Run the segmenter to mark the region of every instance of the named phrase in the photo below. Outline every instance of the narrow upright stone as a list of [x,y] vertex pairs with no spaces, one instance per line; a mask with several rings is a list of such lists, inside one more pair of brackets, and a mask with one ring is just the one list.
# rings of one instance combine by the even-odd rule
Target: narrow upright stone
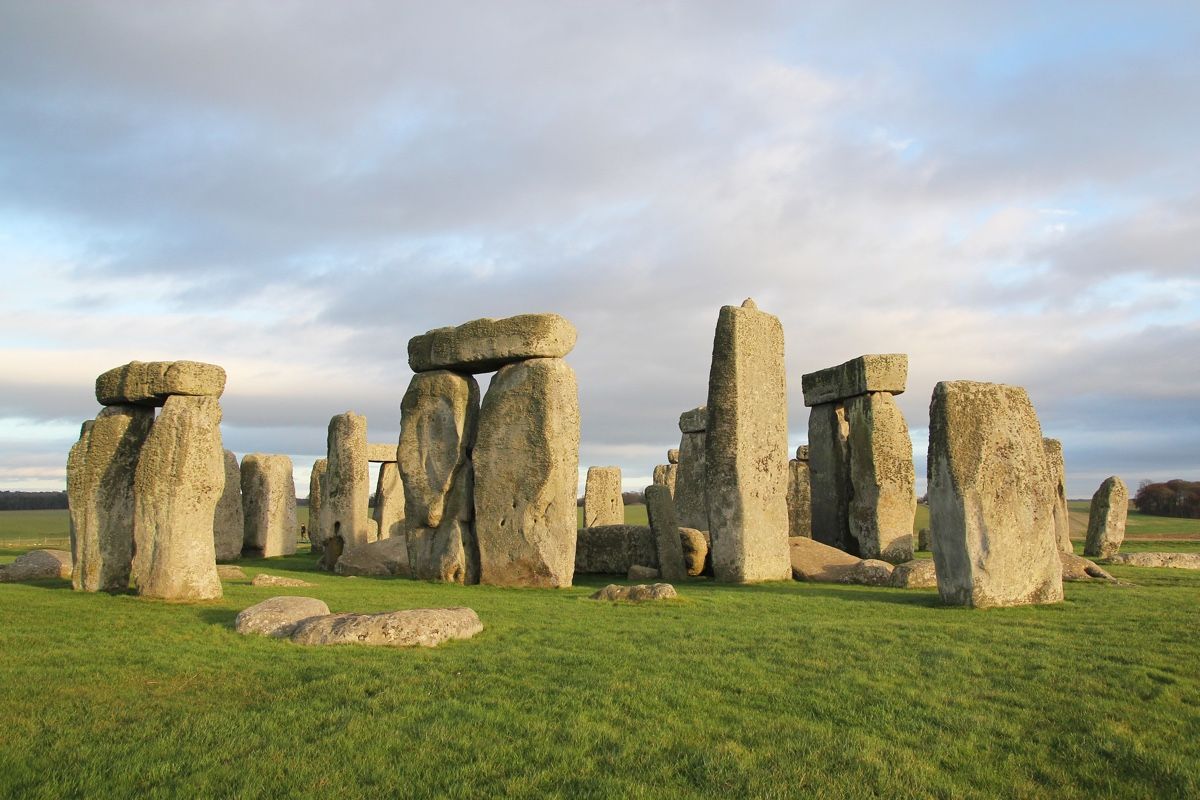
[[707,423],[707,408],[702,406],[682,414],[680,420],[681,437],[674,495],[675,509],[680,526],[704,531],[708,530],[707,504],[705,497],[705,446],[706,436],[704,428]]
[[234,561],[240,558],[244,540],[244,513],[241,495],[241,487],[240,468],[235,454],[226,449],[223,453],[224,469],[224,488],[216,509],[213,525],[216,560],[220,562]]
[[404,489],[397,462],[381,462],[377,484],[375,505],[373,514],[381,539],[404,535],[405,505]]
[[1069,510],[1067,501],[1065,481],[1065,464],[1061,442],[1051,438],[1043,438],[1043,443],[1051,478],[1054,484],[1056,498],[1053,515],[1054,519],[1055,538],[1060,551],[1069,554],[1074,553],[1069,534]]
[[496,373],[482,402],[477,443],[474,451],[476,524],[481,563],[481,583],[512,586],[570,587],[575,563],[579,434],[578,394],[574,371],[561,359],[540,358],[505,366]]
[[788,543],[787,486],[787,417],[783,330],[777,317],[758,311],[749,299],[742,307],[722,307],[716,329],[709,383],[706,434],[706,497],[715,579],[728,582],[749,582],[790,579],[791,571]]
[[332,417],[328,427],[327,456],[321,527],[326,539],[339,538],[338,553],[372,541],[373,528],[369,514],[370,476],[367,455],[367,418],[350,411]]
[[913,552],[913,531],[916,505],[915,480],[911,438],[904,417],[891,394],[875,392],[853,398],[846,403],[850,432],[850,477],[853,490],[848,509],[849,532],[856,546],[854,551],[860,558],[884,560],[896,564],[911,561]]
[[679,527],[675,514],[673,500],[666,486],[653,485],[645,488],[645,498],[649,522],[655,538],[660,576],[666,581],[683,581],[687,575],[687,568],[685,564]]
[[1063,597],[1060,560],[1054,535],[1053,518],[1054,495],[1037,416],[1025,391],[1018,387],[963,381],[937,383],[931,401],[928,469],[932,540],[939,593],[946,604],[984,607],[1061,602]]
[[788,508],[789,522],[789,537],[812,538],[812,515],[811,488],[809,472],[809,448],[803,445],[797,448],[797,457],[789,462]]
[[136,470],[134,530],[140,558],[147,566],[135,576],[139,595],[166,600],[208,600],[222,597],[222,586],[217,573],[213,526],[217,507],[223,493],[226,471],[219,425],[223,416],[217,398],[209,396],[181,396],[169,396],[143,445]]
[[320,458],[315,460],[310,474],[308,504],[308,524],[307,528],[311,551],[315,553],[321,553],[323,549],[323,544],[327,536],[321,524],[324,491],[324,477],[327,471],[328,463],[327,458]]
[[95,420],[88,420],[82,423],[79,438],[69,451],[67,462],[67,490],[69,517],[69,533],[71,550],[73,560],[77,553],[77,531],[86,528],[89,505],[89,481],[86,471],[86,458],[91,429]]
[[1129,497],[1126,485],[1118,476],[1111,476],[1104,481],[1092,498],[1084,554],[1088,558],[1110,558],[1118,553],[1124,537],[1127,518]]
[[620,467],[611,466],[607,467],[589,467],[586,478],[583,512],[584,516],[583,527],[590,527],[610,525],[619,525],[624,523],[624,506],[622,494],[622,480]]
[[245,534],[244,545],[246,549],[255,551],[263,557],[272,557],[296,553],[298,529],[294,477],[291,459],[284,455],[255,454],[245,455],[241,467],[241,486],[244,514]]
[[841,403],[827,403],[811,407],[808,424],[809,459],[809,473],[811,488],[811,525],[812,537],[815,541],[850,553],[854,548],[849,521],[849,505],[853,492],[850,480],[850,454],[849,443],[850,431],[845,406]]

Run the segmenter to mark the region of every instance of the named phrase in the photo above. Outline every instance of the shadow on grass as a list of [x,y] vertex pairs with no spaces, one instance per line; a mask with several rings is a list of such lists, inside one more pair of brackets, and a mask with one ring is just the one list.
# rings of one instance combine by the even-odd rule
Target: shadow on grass
[[228,629],[232,631],[234,627],[234,622],[240,610],[234,609],[212,607],[210,608],[200,608],[196,609],[198,618],[204,623]]

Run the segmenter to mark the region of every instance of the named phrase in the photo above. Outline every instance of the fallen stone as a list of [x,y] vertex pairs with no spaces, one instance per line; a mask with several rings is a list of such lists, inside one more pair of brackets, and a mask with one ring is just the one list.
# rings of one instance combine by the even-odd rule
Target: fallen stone
[[874,392],[847,400],[845,406],[849,427],[850,480],[852,489],[848,507],[849,534],[855,545],[851,550],[864,559],[878,559],[897,564],[911,560],[913,552],[913,527],[916,506],[915,479],[911,440],[906,422],[892,394]]
[[680,451],[678,448],[668,449],[668,463],[673,464],[679,464]]
[[397,447],[395,444],[375,443],[368,443],[366,447],[366,455],[368,462],[385,464],[386,463],[394,463],[398,461]]
[[643,584],[632,586],[619,586],[612,583],[596,592],[589,598],[595,600],[642,602],[652,600],[661,600],[674,599],[678,596],[673,586],[666,583],[657,583],[652,585]]
[[936,570],[934,561],[930,559],[919,559],[897,564],[892,571],[890,585],[897,588],[937,588]]
[[679,525],[676,519],[672,497],[668,487],[655,485],[645,488],[645,499],[649,523],[655,537],[658,560],[658,573],[665,581],[679,581],[685,579],[688,573],[684,558]]
[[235,620],[235,630],[240,634],[281,638],[290,636],[300,623],[309,619],[323,617],[331,613],[326,603],[316,598],[295,596],[282,596],[268,599],[245,609],[238,614]]
[[680,526],[679,531],[683,556],[688,576],[698,576],[704,572],[709,552],[708,542],[703,533],[696,529]]
[[1124,537],[1128,510],[1129,495],[1125,483],[1117,476],[1110,476],[1101,485],[1092,498],[1084,555],[1093,558],[1110,558],[1118,553]]
[[624,523],[624,505],[622,495],[621,467],[609,466],[607,467],[589,467],[586,478],[583,511],[584,519],[583,528],[610,525],[619,525]]
[[625,575],[634,564],[648,564],[657,567],[657,547],[650,526],[620,525],[581,528],[577,533],[574,571],[578,574],[614,574]]
[[26,552],[7,565],[0,565],[0,582],[17,582],[59,579],[70,579],[72,572],[72,557],[69,551],[50,549],[39,549]]
[[244,512],[241,494],[240,467],[235,454],[228,450],[223,450],[225,479],[224,487],[216,508],[213,522],[214,546],[217,561],[232,561],[240,558],[244,542]]
[[707,407],[702,405],[698,407],[684,412],[680,415],[679,422],[679,428],[682,433],[701,433],[705,432],[708,420]]
[[634,565],[629,568],[626,576],[628,580],[640,580],[655,579],[660,577],[660,571],[656,568],[645,565]]
[[853,565],[840,571],[840,575],[836,579],[836,583],[872,586],[886,586],[891,585],[894,566],[888,562],[875,559],[860,559]]
[[397,647],[434,647],[445,641],[468,639],[483,631],[483,626],[476,612],[468,608],[455,607],[439,609],[415,609],[369,614],[343,613],[308,619],[299,623],[291,635],[291,642],[306,645],[327,645],[354,644]]
[[677,467],[673,496],[679,525],[699,530],[708,530],[707,503],[705,493],[705,480],[706,470],[705,451],[706,433],[700,432],[683,432],[680,445],[680,459]]
[[871,354],[861,356],[839,365],[802,375],[802,384],[805,405],[809,407],[835,402],[870,393],[882,392],[894,395],[905,392],[909,358],[904,354]]
[[1139,553],[1116,554],[1109,559],[1109,563],[1129,566],[1186,569],[1200,569],[1200,553],[1160,552],[1141,552]]
[[405,536],[401,535],[365,544],[341,554],[333,569],[336,574],[346,576],[412,576],[409,564],[409,550]]
[[492,372],[506,365],[532,359],[565,357],[573,348],[577,337],[576,327],[558,314],[527,314],[501,319],[478,319],[459,326],[435,329],[410,339],[408,346],[410,368],[416,373],[442,369],[468,373]]
[[790,561],[793,577],[797,580],[815,582],[837,582],[841,575],[860,561],[858,557],[824,544],[815,540],[802,537],[791,537],[789,541]]
[[278,576],[261,573],[252,578],[251,584],[255,586],[286,587],[311,587],[317,585],[301,579]]
[[134,361],[103,373],[96,380],[96,398],[102,406],[129,404],[160,406],[171,396],[203,396],[220,397],[225,387],[226,377],[224,369],[217,365],[188,361],[162,362],[144,362]]
[[1069,512],[1066,494],[1065,479],[1065,464],[1061,442],[1055,439],[1043,438],[1043,446],[1056,497],[1053,513],[1055,536],[1058,548],[1062,553],[1073,554],[1073,547],[1070,539]]
[[221,580],[243,580],[249,578],[241,567],[234,565],[229,565],[217,564],[216,568],[218,576]]
[[1059,555],[1062,567],[1062,580],[1070,581],[1102,580],[1116,582],[1115,578],[1093,562],[1083,557],[1059,551]]
[[386,462],[380,464],[375,496],[375,503],[373,515],[380,539],[388,538],[399,535],[404,535],[406,511],[406,504],[402,480],[397,462]]
[[287,456],[253,453],[244,456],[241,467],[241,488],[245,530],[244,547],[264,557],[274,557],[296,553],[298,533],[294,477],[291,459]]

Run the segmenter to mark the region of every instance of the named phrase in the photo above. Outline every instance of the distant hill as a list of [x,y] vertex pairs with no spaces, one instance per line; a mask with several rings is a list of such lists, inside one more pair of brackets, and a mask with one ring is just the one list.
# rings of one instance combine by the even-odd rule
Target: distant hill
[[0,511],[29,510],[68,509],[66,491],[49,492],[45,491],[36,492],[30,491],[0,491]]

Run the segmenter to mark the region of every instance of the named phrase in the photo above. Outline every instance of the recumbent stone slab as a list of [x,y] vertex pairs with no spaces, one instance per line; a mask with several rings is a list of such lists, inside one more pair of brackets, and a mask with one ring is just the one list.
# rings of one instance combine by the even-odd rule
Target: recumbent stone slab
[[281,638],[290,636],[298,624],[308,619],[327,616],[331,613],[326,603],[316,598],[295,596],[282,596],[268,599],[245,609],[238,614],[235,620],[235,630],[240,634]]
[[415,609],[369,614],[340,613],[301,621],[289,637],[294,643],[308,645],[327,645],[354,644],[399,647],[434,647],[449,640],[470,638],[483,631],[483,626],[476,612],[464,607],[437,609]]

